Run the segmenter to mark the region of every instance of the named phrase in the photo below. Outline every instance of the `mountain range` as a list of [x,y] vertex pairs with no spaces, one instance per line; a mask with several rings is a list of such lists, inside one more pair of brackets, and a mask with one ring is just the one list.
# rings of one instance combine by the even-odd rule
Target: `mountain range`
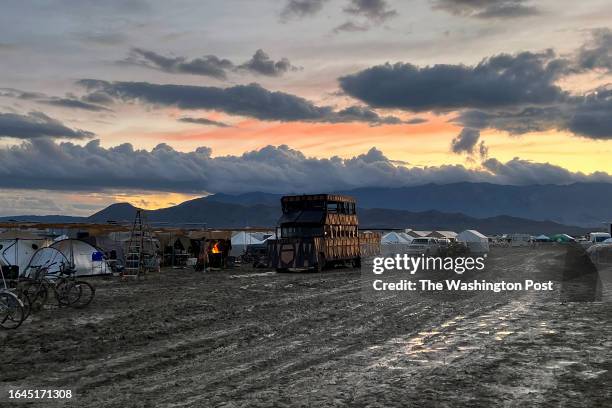
[[[336,192],[356,197],[361,228],[398,228],[458,230],[473,228],[489,234],[508,232],[546,234],[563,232],[578,234],[601,228],[604,221],[612,220],[612,184],[600,183],[577,183],[569,185],[546,185],[512,186],[483,183],[455,183],[446,185],[432,184],[413,187],[390,188],[378,187]],[[148,220],[156,225],[206,226],[213,228],[240,228],[248,226],[274,227],[280,215],[280,194],[251,192],[237,195],[216,194],[187,201],[175,206],[147,211]],[[137,209],[128,203],[118,203],[110,206],[88,217],[42,216],[3,217],[2,220],[50,222],[131,222]]]

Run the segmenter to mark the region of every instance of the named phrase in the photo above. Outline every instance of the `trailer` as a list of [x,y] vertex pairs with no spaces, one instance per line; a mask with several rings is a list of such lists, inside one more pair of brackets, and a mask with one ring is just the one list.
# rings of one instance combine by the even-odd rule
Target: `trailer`
[[268,240],[268,265],[281,273],[293,269],[310,269],[319,270],[341,264],[352,264],[355,268],[360,265],[362,257],[380,254],[380,234],[359,232],[355,198],[333,194],[318,194],[316,195],[301,195],[285,196],[281,198],[282,215],[278,223],[276,238]]

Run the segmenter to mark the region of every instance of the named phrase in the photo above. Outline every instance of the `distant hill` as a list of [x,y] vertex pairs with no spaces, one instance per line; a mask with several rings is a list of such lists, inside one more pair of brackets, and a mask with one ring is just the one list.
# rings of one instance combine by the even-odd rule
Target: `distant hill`
[[[603,222],[612,220],[612,183],[576,183],[568,185],[539,185],[517,186],[462,182],[464,183],[432,184],[410,187],[391,188],[381,187],[364,188],[337,192],[355,197],[360,208],[380,208],[418,212],[433,210],[449,213],[460,213],[480,218],[504,215],[537,220],[549,220],[568,225],[576,225],[588,227],[600,227]],[[208,197],[212,200],[244,205],[277,203],[281,195],[261,193],[249,193],[237,195],[217,194]]]
[[[548,234],[564,232],[572,234],[584,234],[589,230],[548,221],[535,221],[516,217],[504,216],[477,218],[458,213],[445,213],[437,211],[414,212],[386,209],[368,209],[360,208],[358,212],[361,228],[375,228],[379,229],[408,228],[427,230],[437,229],[459,231],[472,228],[488,234],[509,232],[541,234]],[[203,225],[214,228],[241,228],[249,226],[274,227],[280,216],[280,208],[278,204],[274,206],[258,204],[248,206],[214,201],[206,197],[191,200],[175,206],[157,210],[147,211],[147,217],[150,223],[161,225]],[[106,222],[110,220],[120,222],[131,222],[137,209],[128,203],[112,205],[88,218],[88,222]]]
[[0,217],[0,222],[25,222],[48,223],[74,223],[86,221],[88,217],[82,217],[59,215],[23,215],[21,216],[10,216]]

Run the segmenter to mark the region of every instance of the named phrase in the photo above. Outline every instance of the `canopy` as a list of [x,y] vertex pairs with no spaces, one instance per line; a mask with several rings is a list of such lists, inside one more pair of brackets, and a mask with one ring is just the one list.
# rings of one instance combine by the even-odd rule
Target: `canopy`
[[83,241],[74,239],[67,239],[59,241],[53,243],[50,247],[59,250],[66,258],[71,266],[76,272],[76,276],[100,275],[112,273],[99,250],[91,245]]
[[543,234],[536,237],[535,238],[536,241],[541,242],[547,242],[551,241],[550,237],[547,236]]
[[242,255],[246,253],[249,246],[256,245],[260,245],[264,243],[252,235],[244,231],[240,231],[231,238],[231,247],[230,256],[238,256]]

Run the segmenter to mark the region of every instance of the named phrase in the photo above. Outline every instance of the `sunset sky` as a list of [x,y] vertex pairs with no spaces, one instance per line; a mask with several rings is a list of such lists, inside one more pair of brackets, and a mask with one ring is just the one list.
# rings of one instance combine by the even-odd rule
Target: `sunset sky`
[[3,3],[0,20],[0,215],[33,214],[89,215],[111,203],[125,201],[148,208],[158,208],[211,193],[331,191],[370,186],[395,186],[464,181],[482,181],[506,184],[564,184],[579,181],[612,181],[612,4],[609,0],[577,1],[481,0],[244,0],[206,1],[90,0],[44,0]]

